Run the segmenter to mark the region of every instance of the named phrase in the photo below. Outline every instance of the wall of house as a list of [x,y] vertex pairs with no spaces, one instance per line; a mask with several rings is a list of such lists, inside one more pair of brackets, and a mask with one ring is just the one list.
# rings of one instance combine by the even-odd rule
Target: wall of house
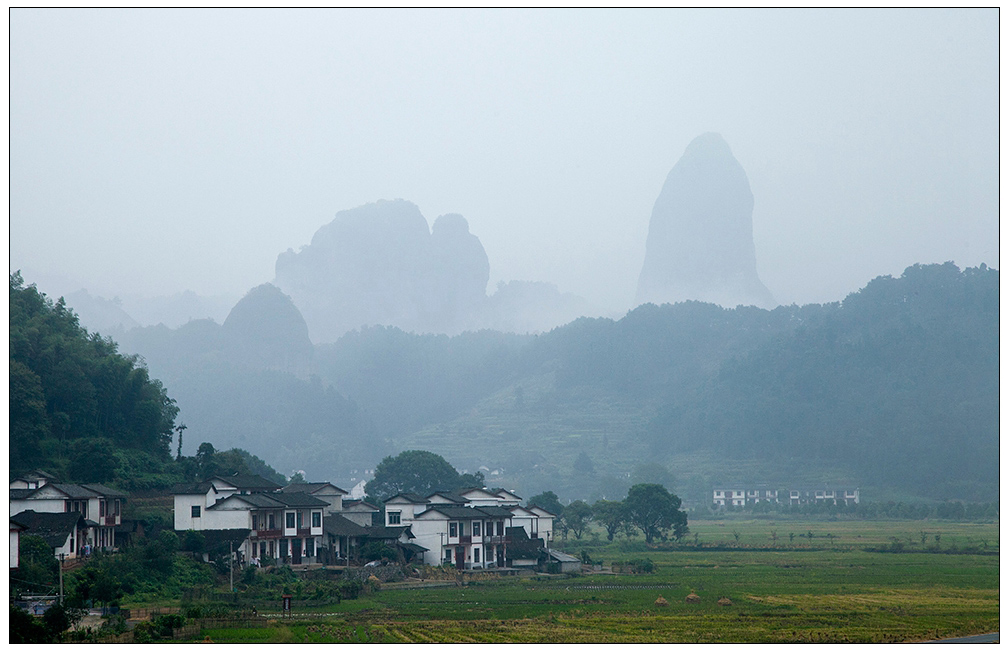
[[442,565],[443,549],[445,536],[448,531],[446,518],[430,518],[416,519],[411,524],[411,530],[415,537],[413,542],[428,549],[424,554],[424,562],[429,565],[438,566]]
[[223,510],[219,509],[212,509],[207,511],[203,511],[202,518],[202,530],[240,529],[244,528],[251,529],[251,522],[250,511],[246,509]]
[[[205,495],[176,495],[174,497],[174,528],[176,531],[191,530],[202,530],[212,527],[205,525],[204,519],[207,505]],[[201,515],[198,519],[191,516],[191,507],[196,505],[200,507]]]
[[18,568],[19,556],[19,544],[20,534],[19,530],[10,529],[9,551],[10,555],[10,563],[9,568],[14,569]]

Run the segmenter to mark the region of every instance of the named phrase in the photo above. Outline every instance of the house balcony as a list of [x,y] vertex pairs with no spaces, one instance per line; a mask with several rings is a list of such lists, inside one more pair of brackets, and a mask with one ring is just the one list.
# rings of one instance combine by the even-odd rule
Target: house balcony
[[260,529],[260,530],[251,530],[251,537],[259,539],[277,539],[283,537],[283,529]]
[[508,541],[509,538],[505,536],[485,536],[483,539],[484,543],[489,544],[502,544]]
[[470,536],[461,536],[457,539],[459,539],[458,544],[471,544],[472,542],[472,537]]

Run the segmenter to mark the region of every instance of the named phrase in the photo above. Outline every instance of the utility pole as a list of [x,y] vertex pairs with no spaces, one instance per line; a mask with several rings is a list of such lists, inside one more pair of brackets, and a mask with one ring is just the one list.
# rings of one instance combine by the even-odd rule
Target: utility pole
[[60,553],[59,564],[59,603],[61,607],[63,604],[63,562],[65,555],[64,553]]
[[232,594],[234,590],[233,587],[233,542],[231,539],[230,544],[230,555],[229,559],[230,569],[230,591]]

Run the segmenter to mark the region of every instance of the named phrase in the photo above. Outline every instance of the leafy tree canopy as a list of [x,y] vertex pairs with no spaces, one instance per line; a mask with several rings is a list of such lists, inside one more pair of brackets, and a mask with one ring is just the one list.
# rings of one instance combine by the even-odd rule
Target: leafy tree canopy
[[538,506],[559,517],[563,514],[564,507],[560,502],[556,494],[551,491],[546,491],[530,498],[528,502],[528,507]]
[[88,333],[62,299],[54,302],[31,285],[26,286],[19,272],[9,275],[10,443],[10,471],[14,474],[30,469],[46,469],[64,474],[71,459],[76,461],[72,473],[81,474],[93,473],[106,480],[115,475],[114,459],[89,471],[75,456],[76,447],[70,444],[79,440],[80,449],[93,460],[103,438],[117,448],[138,450],[160,460],[167,460],[177,408],[159,381],[152,379],[138,357],[120,355],[112,339]]
[[409,492],[423,496],[436,491],[448,491],[458,489],[466,482],[452,465],[442,457],[431,452],[419,450],[411,450],[402,452],[396,456],[387,456],[376,467],[373,479],[366,484],[366,491],[368,495],[384,500],[398,493]]
[[651,543],[656,539],[666,539],[668,531],[672,529],[677,539],[686,534],[687,514],[680,511],[681,499],[677,496],[669,493],[663,485],[647,484],[636,484],[631,487],[627,497],[623,502],[631,522],[639,528],[646,538],[646,543]]

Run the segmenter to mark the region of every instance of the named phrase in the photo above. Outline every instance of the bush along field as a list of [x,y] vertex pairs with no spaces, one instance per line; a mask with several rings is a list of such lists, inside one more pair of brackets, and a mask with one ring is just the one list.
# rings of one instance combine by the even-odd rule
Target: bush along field
[[492,579],[468,573],[462,581],[431,578],[427,583],[366,581],[356,598],[311,611],[303,607],[293,619],[272,618],[264,624],[208,627],[199,633],[217,642],[598,642],[898,642],[947,638],[999,631],[999,530],[996,524],[962,524],[951,522],[808,522],[772,527],[769,522],[712,522],[693,521],[687,540],[648,545],[635,539],[618,538],[610,543],[594,529],[565,549],[591,562],[582,575],[542,575]]

